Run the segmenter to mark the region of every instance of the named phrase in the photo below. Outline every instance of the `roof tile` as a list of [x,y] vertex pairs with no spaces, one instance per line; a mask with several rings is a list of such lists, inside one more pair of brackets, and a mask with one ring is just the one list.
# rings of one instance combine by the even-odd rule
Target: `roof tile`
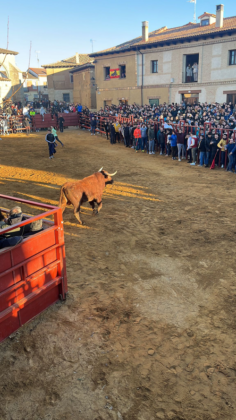
[[132,40],[111,48],[94,53],[89,55],[92,57],[97,56],[101,54],[107,54],[110,52],[117,52],[127,50],[131,47],[145,45],[155,44],[159,42],[175,40],[200,35],[211,34],[215,33],[222,32],[232,29],[236,29],[236,16],[231,17],[223,19],[223,27],[221,28],[216,27],[214,23],[210,25],[205,26],[201,26],[200,23],[194,23],[190,22],[187,24],[182,26],[169,29],[165,27],[162,28],[149,33],[149,37],[148,41],[143,41],[141,36]]

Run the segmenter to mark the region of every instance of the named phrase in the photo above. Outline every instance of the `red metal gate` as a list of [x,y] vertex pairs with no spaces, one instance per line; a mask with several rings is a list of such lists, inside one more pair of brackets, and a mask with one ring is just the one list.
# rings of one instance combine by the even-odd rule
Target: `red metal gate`
[[[35,316],[60,299],[65,300],[67,292],[67,284],[63,222],[61,209],[53,206],[7,196],[0,194],[0,198],[11,200],[43,208],[49,210],[39,215],[31,217],[29,219],[5,229],[1,230],[1,234],[43,218],[44,229],[40,232],[28,237],[16,246],[0,250],[0,342],[6,338],[24,324],[29,321]],[[54,222],[44,219],[49,216],[54,216]]]

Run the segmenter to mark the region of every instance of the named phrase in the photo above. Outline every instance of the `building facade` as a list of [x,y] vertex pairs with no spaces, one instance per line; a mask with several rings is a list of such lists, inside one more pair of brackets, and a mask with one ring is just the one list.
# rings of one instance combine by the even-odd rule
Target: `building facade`
[[79,103],[91,109],[97,109],[96,100],[96,94],[95,71],[95,65],[91,63],[88,63],[83,65],[76,67],[72,70],[70,72],[73,77],[73,93],[74,103]]
[[[196,24],[191,22],[181,27],[168,29],[166,26],[148,34],[148,22],[142,22],[142,36],[113,48],[90,55],[95,59],[97,88],[97,104],[98,108],[111,103],[116,104],[120,102],[137,103],[141,105],[167,102],[179,103],[183,100],[189,103],[200,102],[231,102],[236,103],[236,17],[223,18],[224,9],[223,5],[217,5],[215,14],[205,13],[199,17],[200,22]],[[113,78],[114,70],[117,76]]]
[[23,101],[24,97],[23,88],[21,85],[23,78],[22,72],[18,69],[15,63],[15,56],[19,54],[16,52],[3,49],[0,48],[0,104],[2,104],[4,100],[9,98],[12,96],[11,100],[14,102]]
[[23,85],[24,89],[24,96],[26,101],[43,100],[47,100],[48,98],[47,77],[46,70],[41,68],[29,68],[27,72],[23,74],[24,81]]
[[69,73],[73,68],[91,61],[93,60],[86,54],[80,54],[76,53],[73,57],[50,64],[41,66],[46,69],[47,77],[48,94],[50,102],[55,100],[69,103],[74,103],[73,90],[73,75]]

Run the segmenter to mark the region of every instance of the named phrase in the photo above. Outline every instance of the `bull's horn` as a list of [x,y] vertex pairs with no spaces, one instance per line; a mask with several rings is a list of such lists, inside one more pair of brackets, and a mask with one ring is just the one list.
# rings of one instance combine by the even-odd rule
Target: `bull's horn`
[[97,172],[101,172],[103,168],[102,166],[101,169]]
[[112,174],[108,173],[107,174],[107,175],[112,177],[113,175],[114,177],[117,173],[117,171]]

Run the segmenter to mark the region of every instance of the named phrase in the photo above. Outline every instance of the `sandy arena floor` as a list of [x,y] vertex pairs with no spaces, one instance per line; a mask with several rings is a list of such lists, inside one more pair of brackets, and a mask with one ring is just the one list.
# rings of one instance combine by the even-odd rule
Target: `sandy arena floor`
[[[179,162],[163,156],[151,156],[125,149],[122,144],[112,146],[103,138],[79,130],[66,130],[60,137],[65,144],[64,150],[59,144],[55,160],[49,160],[43,133],[4,138],[0,143],[0,191],[4,194],[54,204],[58,202],[60,186],[68,179],[80,179],[93,173],[103,166],[109,172],[118,170],[114,186],[107,187],[103,200],[103,207],[99,216],[93,217],[88,203],[83,208],[81,216],[86,225],[81,227],[77,223],[71,208],[67,208],[64,214],[69,295],[67,301],[51,307],[0,345],[0,420],[7,420],[196,420],[236,420],[236,319],[235,206],[236,176],[219,169],[215,170],[189,166],[185,161]],[[22,205],[24,211],[33,214],[39,211]],[[8,201],[0,200],[0,206],[11,206]]]

